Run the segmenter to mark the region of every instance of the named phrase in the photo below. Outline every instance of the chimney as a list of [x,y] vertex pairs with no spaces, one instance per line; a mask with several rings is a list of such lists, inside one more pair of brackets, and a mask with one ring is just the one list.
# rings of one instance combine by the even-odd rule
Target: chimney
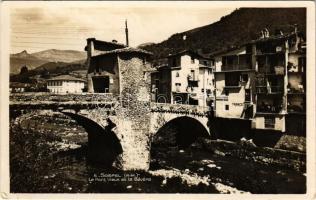
[[88,38],[87,40],[87,44],[86,48],[85,48],[87,52],[87,56],[90,57],[93,55],[94,49],[94,41],[97,39],[93,38]]
[[263,39],[265,37],[264,34],[263,29],[260,33],[260,39]]
[[265,28],[264,31],[265,38],[269,38],[269,32],[267,28]]
[[129,46],[129,42],[128,33],[127,20],[125,20],[125,27],[126,41],[126,46]]
[[294,33],[296,34],[297,33],[298,25],[296,24],[294,24]]

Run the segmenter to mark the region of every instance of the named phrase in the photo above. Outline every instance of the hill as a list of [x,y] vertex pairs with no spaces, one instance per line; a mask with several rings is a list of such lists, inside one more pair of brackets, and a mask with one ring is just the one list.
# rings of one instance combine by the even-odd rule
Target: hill
[[[298,24],[298,29],[304,33],[306,32],[306,8],[241,8],[235,10],[230,14],[221,18],[218,22],[208,25],[172,35],[169,39],[157,44],[151,44],[140,47],[151,52],[153,52],[156,58],[167,56],[168,54],[177,52],[186,49],[193,49],[198,50],[202,53],[207,54],[217,51],[226,49],[233,46],[239,45],[259,37],[259,32],[266,27],[270,32],[270,34],[274,34],[277,30],[281,30],[285,33],[293,31],[293,25]],[[186,40],[182,40],[184,36],[186,36]]]
[[21,68],[25,65],[27,66],[29,70],[31,70],[41,66],[41,65],[52,62],[55,63],[60,64],[60,62],[64,63],[83,64],[86,58],[86,52],[77,51],[73,50],[63,50],[49,49],[51,50],[47,50],[34,53],[30,54],[26,51],[25,50],[19,53],[10,55],[10,73],[15,74],[19,73]]
[[25,50],[21,52],[16,54],[11,54],[10,57],[10,73],[17,74],[15,73],[19,73],[21,68],[25,65],[27,65],[28,69],[33,69],[43,64],[49,62],[46,60],[40,59],[30,54]]
[[66,50],[48,49],[50,50],[46,50],[31,54],[34,56],[39,59],[51,61],[49,62],[68,62],[66,63],[74,62],[74,61],[86,59],[86,52],[77,51],[73,50]]
[[[34,69],[32,69],[22,74],[14,74],[10,75],[10,81],[13,82],[31,83],[35,83],[54,76],[66,74],[75,74],[76,76],[80,76],[80,78],[85,78],[86,70],[86,64],[83,62],[72,63],[56,62],[48,62]],[[37,80],[34,82],[35,78]]]
[[31,71],[37,72],[35,73],[39,74],[44,71],[48,71],[51,74],[67,74],[70,72],[80,70],[85,70],[86,68],[86,67],[85,63],[73,63],[55,62],[48,62],[38,67]]

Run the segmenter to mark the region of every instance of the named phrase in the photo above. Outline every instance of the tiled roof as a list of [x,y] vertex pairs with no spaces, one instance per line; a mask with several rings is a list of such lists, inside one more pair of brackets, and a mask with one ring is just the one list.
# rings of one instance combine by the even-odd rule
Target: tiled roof
[[23,88],[28,87],[32,84],[26,83],[14,82],[10,82],[10,88]]
[[173,54],[172,54],[167,57],[171,57],[180,55],[187,54],[185,53],[191,54],[203,59],[210,59],[207,57],[206,56],[194,51],[195,50],[187,49],[185,50],[183,50]]
[[58,76],[48,79],[48,81],[62,80],[69,81],[77,81],[86,82],[85,80],[78,78],[68,75],[61,75],[59,76]]
[[[250,41],[237,46],[231,47],[233,48],[229,48],[222,50],[221,50],[211,53],[210,57],[226,53],[240,48],[244,46],[249,44],[253,44],[263,42],[274,41],[281,40],[285,40],[295,35],[296,33],[288,33],[289,34],[279,35],[272,35],[268,37],[264,38],[260,38],[255,40],[252,40]],[[297,33],[298,35],[300,32]]]
[[126,53],[137,53],[149,55],[152,55],[152,53],[141,49],[131,47],[127,47],[125,48],[117,49],[109,51],[96,51],[94,56],[92,57],[103,55],[115,54]]
[[[127,46],[125,45],[120,43],[107,41],[96,40],[95,38],[90,38],[86,39],[89,41],[93,41],[93,42],[95,46],[94,48],[98,49],[97,48],[97,46],[101,46],[108,45],[112,46],[116,48],[123,48]],[[86,52],[88,49],[88,48],[86,45],[84,49],[85,49]],[[102,51],[101,49],[100,51]]]

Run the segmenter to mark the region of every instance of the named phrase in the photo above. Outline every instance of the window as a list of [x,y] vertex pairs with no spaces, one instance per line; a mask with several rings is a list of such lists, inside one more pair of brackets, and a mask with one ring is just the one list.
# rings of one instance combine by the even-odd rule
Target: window
[[215,65],[215,61],[213,60],[211,60],[210,63],[211,66],[214,66]]
[[306,57],[299,57],[298,60],[299,71],[300,70],[299,72],[304,72],[306,65]]
[[179,77],[179,72],[176,72],[176,77]]
[[180,92],[181,83],[175,83],[176,87],[176,91],[179,92]]
[[238,57],[235,55],[231,55],[233,56],[223,56],[222,58],[222,62],[224,66],[231,66],[238,63],[237,62]]
[[178,57],[174,57],[172,58],[171,59],[171,67],[179,67],[181,63],[181,59]]
[[264,120],[265,128],[275,128],[275,118],[273,117],[264,117]]
[[251,100],[250,89],[245,89],[245,100],[246,102],[250,102]]
[[239,86],[240,77],[240,73],[239,73],[233,72],[235,73],[226,73],[225,76],[225,86]]
[[155,88],[157,93],[159,93],[159,86],[160,82],[157,78],[155,81]]
[[230,95],[229,94],[229,90],[227,89],[224,90],[226,96]]
[[192,70],[190,71],[189,80],[196,80],[195,74],[195,70]]
[[225,110],[229,110],[229,105],[225,105]]
[[241,81],[244,82],[248,82],[248,74],[242,74],[241,77]]
[[191,56],[191,64],[194,64],[195,62],[194,57]]

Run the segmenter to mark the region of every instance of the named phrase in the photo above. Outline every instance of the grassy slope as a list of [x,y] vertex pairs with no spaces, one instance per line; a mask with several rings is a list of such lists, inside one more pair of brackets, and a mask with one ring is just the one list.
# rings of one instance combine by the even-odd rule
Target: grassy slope
[[[258,38],[258,34],[262,29],[267,28],[272,35],[277,29],[281,29],[285,33],[293,30],[293,25],[298,23],[298,29],[305,32],[306,26],[306,14],[305,9],[295,8],[282,9],[272,8],[242,8],[237,10],[236,10],[229,15],[222,17],[221,20],[212,24],[194,29],[181,33],[177,33],[173,35],[168,39],[160,43],[156,44],[148,45],[143,48],[154,53],[156,57],[162,57],[180,50],[191,48],[196,50],[201,49],[205,53],[209,53],[225,49],[232,46],[241,44],[250,40]],[[188,37],[185,42],[182,40],[184,34]]]

